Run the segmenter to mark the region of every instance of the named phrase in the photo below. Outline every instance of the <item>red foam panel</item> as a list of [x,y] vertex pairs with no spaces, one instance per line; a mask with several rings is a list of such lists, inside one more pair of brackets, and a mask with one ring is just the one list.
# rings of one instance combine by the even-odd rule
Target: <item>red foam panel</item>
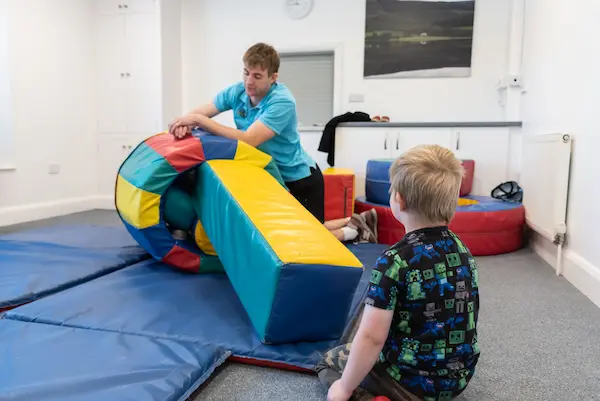
[[470,194],[472,190],[472,187],[474,178],[474,174],[475,164],[474,160],[462,160],[462,165],[464,169],[465,173],[463,179],[461,183],[460,192],[460,196],[466,196]]
[[256,359],[243,357],[231,356],[233,357],[228,358],[229,361],[258,366],[267,367],[284,370],[306,373],[314,373],[314,371],[312,370],[290,365],[284,363],[274,362]]
[[[507,210],[476,212],[457,212],[449,227],[464,243],[470,250],[473,256],[486,256],[514,252],[522,247],[524,237],[525,211],[523,207]],[[405,227],[395,219],[389,207],[363,203],[357,200],[355,204],[356,213],[375,208],[378,215],[378,237],[379,243],[392,245],[400,241],[405,234]]]
[[325,198],[325,221],[349,217],[352,215],[354,207],[354,188],[355,178],[353,174],[324,174]]
[[201,163],[205,160],[204,152],[200,140],[192,136],[188,136],[182,139],[176,139],[173,135],[166,133],[161,133],[147,139],[145,143],[162,156],[170,163],[177,172],[182,172]]
[[184,271],[195,273],[199,272],[200,264],[200,256],[185,249],[176,245],[175,245],[163,259],[163,262]]

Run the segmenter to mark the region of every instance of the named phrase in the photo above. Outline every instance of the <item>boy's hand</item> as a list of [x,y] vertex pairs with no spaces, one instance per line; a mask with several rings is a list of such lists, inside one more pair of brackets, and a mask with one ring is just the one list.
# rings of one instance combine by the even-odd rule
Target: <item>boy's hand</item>
[[341,380],[338,380],[333,383],[328,392],[327,401],[348,401],[352,395],[353,391],[347,391],[342,384]]

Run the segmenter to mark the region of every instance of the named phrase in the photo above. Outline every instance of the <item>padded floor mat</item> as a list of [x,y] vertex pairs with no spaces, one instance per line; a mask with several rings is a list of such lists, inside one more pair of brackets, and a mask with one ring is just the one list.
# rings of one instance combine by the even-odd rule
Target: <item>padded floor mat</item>
[[33,400],[56,401],[97,401],[120,400],[159,401],[184,401],[210,376],[216,367],[222,364],[230,355],[227,351],[205,344],[198,344],[115,333],[71,328],[6,320],[0,320],[0,399],[6,401],[29,401]]
[[[335,345],[335,341],[290,344],[271,346],[261,343],[226,275],[221,274],[192,275],[176,271],[161,263],[148,260],[105,276],[37,302],[25,305],[6,313],[4,318],[141,335],[146,337],[171,339],[202,344],[207,344],[229,350],[236,356],[253,359],[258,362],[274,362],[306,369],[312,369],[325,351]],[[348,246],[367,267],[354,297],[353,310],[361,302],[366,291],[373,264],[386,246],[366,244]]]
[[124,227],[83,226],[60,226],[24,231],[0,236],[0,310],[26,303],[74,286],[120,269],[150,257],[131,237]]

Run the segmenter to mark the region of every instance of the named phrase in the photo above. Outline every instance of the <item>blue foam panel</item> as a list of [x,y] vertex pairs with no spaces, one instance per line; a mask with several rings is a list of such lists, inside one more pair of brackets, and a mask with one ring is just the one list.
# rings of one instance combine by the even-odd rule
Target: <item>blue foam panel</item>
[[63,226],[31,230],[0,236],[0,309],[9,308],[41,298],[149,258],[147,254],[132,238],[123,227],[86,226]]
[[[311,342],[277,345],[266,345],[261,342],[226,275],[220,274],[192,275],[177,271],[159,262],[148,260],[129,267],[31,304],[24,305],[5,314],[5,318],[10,319],[133,334],[155,338],[171,339],[202,344],[210,344],[216,347],[229,350],[236,356],[262,361],[275,362],[311,370],[326,351],[336,345],[336,341]],[[365,295],[374,262],[387,246],[369,244],[348,246],[365,265],[365,270],[354,296],[353,311]],[[329,302],[325,296],[323,302]]]
[[229,352],[211,346],[115,333],[70,328],[0,319],[0,399],[6,401],[27,401],[34,400],[57,401],[96,401],[119,400],[159,401],[184,401],[230,356]]
[[389,195],[390,186],[389,169],[394,160],[378,159],[377,159],[367,161],[365,185],[365,194],[368,201],[371,202],[384,205],[389,205],[390,193]]

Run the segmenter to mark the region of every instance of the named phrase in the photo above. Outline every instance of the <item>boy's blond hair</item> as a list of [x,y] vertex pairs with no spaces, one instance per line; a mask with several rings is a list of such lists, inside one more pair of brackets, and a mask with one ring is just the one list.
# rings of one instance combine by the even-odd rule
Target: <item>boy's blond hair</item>
[[390,169],[391,193],[397,192],[403,197],[406,203],[406,212],[413,214],[429,222],[445,222],[449,224],[456,211],[461,183],[464,172],[461,161],[448,149],[437,145],[422,145],[411,149],[404,153],[393,163]]
[[279,71],[280,63],[280,59],[277,51],[270,45],[263,43],[258,43],[248,48],[243,57],[243,61],[249,68],[259,67],[268,71],[268,75],[271,76]]

